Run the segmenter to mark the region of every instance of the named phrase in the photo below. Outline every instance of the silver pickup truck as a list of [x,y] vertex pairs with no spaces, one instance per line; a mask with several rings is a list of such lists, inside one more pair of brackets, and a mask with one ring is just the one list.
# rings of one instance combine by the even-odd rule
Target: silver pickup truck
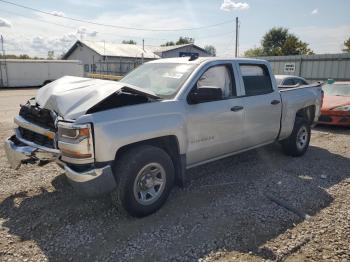
[[134,216],[145,216],[159,209],[166,200],[174,184],[184,185],[186,181],[186,169],[278,141],[280,142],[285,153],[292,156],[302,156],[308,148],[310,137],[310,126],[319,117],[322,100],[322,93],[320,85],[312,85],[278,91],[269,63],[262,60],[244,59],[195,58],[174,58],[157,60],[143,64],[127,75],[119,82],[66,76],[39,89],[37,96],[21,106],[19,114],[14,120],[16,126],[14,135],[4,142],[8,159],[13,168],[18,168],[23,163],[38,163],[43,164],[54,161],[65,170],[67,178],[76,190],[89,197],[110,192],[114,203]]

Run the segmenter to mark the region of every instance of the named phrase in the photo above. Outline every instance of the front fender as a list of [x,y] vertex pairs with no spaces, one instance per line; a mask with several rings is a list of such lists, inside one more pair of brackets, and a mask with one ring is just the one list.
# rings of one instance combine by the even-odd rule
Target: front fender
[[[93,122],[94,130],[95,161],[100,162],[111,161],[115,159],[115,155],[119,148],[133,143],[155,138],[172,135],[176,137],[178,141],[180,154],[185,154],[187,146],[185,121],[183,115],[181,107],[177,105],[178,102],[158,102],[114,109],[96,113],[89,116],[91,122]],[[87,118],[84,120],[90,122]]]

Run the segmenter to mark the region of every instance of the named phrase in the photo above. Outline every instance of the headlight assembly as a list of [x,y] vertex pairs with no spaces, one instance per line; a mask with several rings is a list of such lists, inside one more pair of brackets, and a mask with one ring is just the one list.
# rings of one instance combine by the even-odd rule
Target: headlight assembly
[[336,111],[341,111],[350,112],[350,105],[346,105],[344,106],[340,106],[333,109],[331,110]]
[[94,156],[93,140],[92,132],[92,128],[91,124],[86,124],[78,125],[70,123],[64,122],[58,122],[58,138],[57,136],[58,143],[58,147],[61,151],[62,157],[66,157],[76,159],[92,159]]

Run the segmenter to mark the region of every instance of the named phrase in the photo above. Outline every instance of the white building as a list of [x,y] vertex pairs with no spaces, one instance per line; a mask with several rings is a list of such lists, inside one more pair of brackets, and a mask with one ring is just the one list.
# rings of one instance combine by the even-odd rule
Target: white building
[[68,60],[80,60],[83,64],[85,73],[98,73],[105,74],[124,75],[138,65],[148,61],[161,58],[148,49],[138,45],[124,44],[117,44],[102,42],[83,41],[78,40],[74,44],[61,59]]
[[182,57],[189,56],[195,56],[204,57],[213,56],[205,50],[198,46],[194,44],[184,44],[182,45],[165,46],[157,47],[153,48],[152,50],[154,53],[162,58]]
[[103,42],[82,41],[78,40],[74,44],[63,57],[64,60],[80,60],[83,64],[85,73],[93,73],[119,75],[124,75],[128,72],[144,62],[156,59],[163,58],[190,56],[199,56],[204,57],[212,55],[195,44],[189,44],[169,46],[149,48],[144,48],[138,45],[124,44],[118,44]]

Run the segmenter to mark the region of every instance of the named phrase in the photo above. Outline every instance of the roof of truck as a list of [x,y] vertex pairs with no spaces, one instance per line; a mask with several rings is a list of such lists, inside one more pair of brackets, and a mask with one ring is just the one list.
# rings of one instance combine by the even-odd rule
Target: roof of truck
[[258,62],[266,62],[265,60],[246,58],[240,58],[220,57],[199,57],[195,59],[191,60],[190,61],[190,57],[178,57],[176,58],[169,58],[159,59],[148,62],[149,63],[182,63],[195,64],[199,64],[206,61],[212,61],[223,60],[232,61],[232,60],[240,62],[253,62],[251,63]]

